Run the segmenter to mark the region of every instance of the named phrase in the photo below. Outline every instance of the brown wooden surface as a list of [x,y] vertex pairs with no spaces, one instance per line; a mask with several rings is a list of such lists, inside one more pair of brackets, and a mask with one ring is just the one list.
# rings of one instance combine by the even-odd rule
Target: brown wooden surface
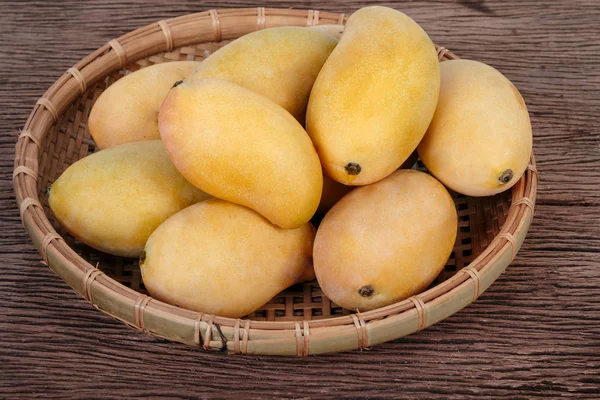
[[215,8],[255,6],[309,8],[348,13],[373,1],[302,1],[282,0],[257,3],[231,0],[221,2],[177,1],[5,1],[0,2],[0,253],[0,398],[111,398],[115,397],[224,398],[454,398],[600,398],[600,4],[599,0],[497,1],[395,1],[384,3],[407,13],[420,23],[436,42],[450,48],[462,57],[481,60],[498,68],[518,86],[527,102],[534,127],[534,147],[541,176],[535,220],[525,244],[511,267],[478,301],[452,317],[418,334],[365,351],[298,359],[214,354],[138,334],[92,308],[40,263],[40,258],[21,226],[11,183],[16,135],[39,96],[71,65],[109,40],[137,27],[168,17]]

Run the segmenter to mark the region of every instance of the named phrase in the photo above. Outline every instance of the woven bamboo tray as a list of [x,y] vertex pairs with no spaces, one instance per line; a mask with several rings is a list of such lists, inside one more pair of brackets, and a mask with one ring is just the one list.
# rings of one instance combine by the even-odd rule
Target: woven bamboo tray
[[[325,297],[315,281],[291,288],[281,293],[259,310],[243,319],[234,319],[188,311],[155,300],[147,295],[143,286],[137,261],[106,255],[84,245],[69,235],[56,223],[48,206],[47,189],[69,165],[97,149],[88,131],[86,123],[92,105],[104,89],[127,73],[153,64],[177,60],[200,60],[233,39],[255,30],[284,25],[300,26],[345,23],[346,15],[318,11],[269,9],[260,8],[213,10],[161,21],[136,30],[110,42],[79,62],[58,79],[37,102],[18,138],[13,179],[23,225],[47,265],[78,293],[98,309],[142,332],[211,350],[239,353],[303,356],[365,348],[419,331],[453,314],[477,299],[497,278],[514,258],[524,239],[533,216],[537,184],[537,173],[533,156],[524,177],[509,191],[492,197],[474,198],[453,194],[459,215],[459,229],[453,253],[444,270],[428,290],[405,301],[364,313],[353,313],[338,306]],[[444,47],[437,47],[440,61],[458,58]]]

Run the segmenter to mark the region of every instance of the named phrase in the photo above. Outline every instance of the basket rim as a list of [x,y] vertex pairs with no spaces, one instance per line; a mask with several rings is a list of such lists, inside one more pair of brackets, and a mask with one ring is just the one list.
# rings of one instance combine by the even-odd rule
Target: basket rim
[[[23,225],[47,265],[78,293],[98,309],[131,327],[149,334],[213,350],[223,349],[237,353],[288,355],[304,355],[361,349],[421,330],[453,314],[473,301],[488,288],[513,260],[526,234],[533,217],[537,188],[538,176],[533,152],[525,174],[512,188],[512,201],[508,215],[499,233],[482,253],[452,277],[426,291],[394,304],[366,312],[315,320],[293,321],[264,321],[236,319],[194,312],[161,302],[118,283],[79,256],[52,227],[38,199],[37,184],[42,145],[49,131],[76,98],[109,74],[145,57],[189,45],[231,39],[256,30],[272,26],[344,24],[347,15],[313,10],[293,10],[257,7],[250,8],[210,10],[159,21],[127,33],[109,42],[78,62],[58,79],[37,102],[17,140],[13,176],[14,188]],[[448,50],[436,45],[440,61],[459,58]]]

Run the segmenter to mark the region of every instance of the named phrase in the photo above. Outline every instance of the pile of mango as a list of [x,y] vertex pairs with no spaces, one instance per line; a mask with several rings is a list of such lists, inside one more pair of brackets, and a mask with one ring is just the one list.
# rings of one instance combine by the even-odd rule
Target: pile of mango
[[[352,310],[368,310],[394,303],[423,291],[442,270],[452,251],[458,228],[457,211],[447,188],[471,196],[489,196],[511,188],[525,172],[531,153],[532,135],[528,113],[521,95],[507,78],[490,66],[470,60],[438,61],[435,46],[422,28],[409,17],[393,9],[375,6],[357,10],[343,27],[316,28],[284,27],[265,29],[243,36],[218,50],[201,62],[186,61],[157,64],[126,75],[104,91],[93,105],[88,122],[90,133],[101,150],[80,160],[67,168],[51,187],[49,203],[57,220],[78,240],[98,250],[122,257],[138,257],[144,285],[153,297],[190,310],[238,318],[256,310],[288,286],[316,278],[325,294],[336,304]],[[415,149],[430,174],[413,169]]]

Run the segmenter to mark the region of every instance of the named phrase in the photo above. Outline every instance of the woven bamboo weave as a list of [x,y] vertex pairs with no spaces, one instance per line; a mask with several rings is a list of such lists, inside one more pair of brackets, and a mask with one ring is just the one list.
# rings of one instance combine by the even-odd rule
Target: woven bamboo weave
[[[346,15],[319,11],[267,9],[266,8],[213,10],[160,21],[114,39],[67,70],[38,101],[19,135],[16,147],[14,185],[23,224],[47,265],[78,293],[100,310],[142,332],[206,349],[242,353],[302,356],[365,348],[419,331],[458,311],[476,299],[490,286],[512,261],[523,241],[533,217],[537,184],[537,171],[533,157],[524,176],[510,191],[492,197],[474,198],[453,194],[459,217],[458,233],[453,253],[444,270],[428,290],[407,300],[368,312],[356,313],[339,307],[324,296],[315,281],[293,287],[281,293],[260,309],[244,319],[233,319],[190,311],[165,304],[148,296],[143,286],[137,261],[107,255],[85,246],[66,233],[55,221],[48,206],[48,188],[70,164],[97,150],[87,128],[87,120],[92,106],[103,90],[128,73],[153,64],[178,60],[201,60],[233,39],[250,32],[270,27],[288,25],[300,26],[344,24]],[[437,47],[440,61],[458,58],[453,53],[442,47]]]

